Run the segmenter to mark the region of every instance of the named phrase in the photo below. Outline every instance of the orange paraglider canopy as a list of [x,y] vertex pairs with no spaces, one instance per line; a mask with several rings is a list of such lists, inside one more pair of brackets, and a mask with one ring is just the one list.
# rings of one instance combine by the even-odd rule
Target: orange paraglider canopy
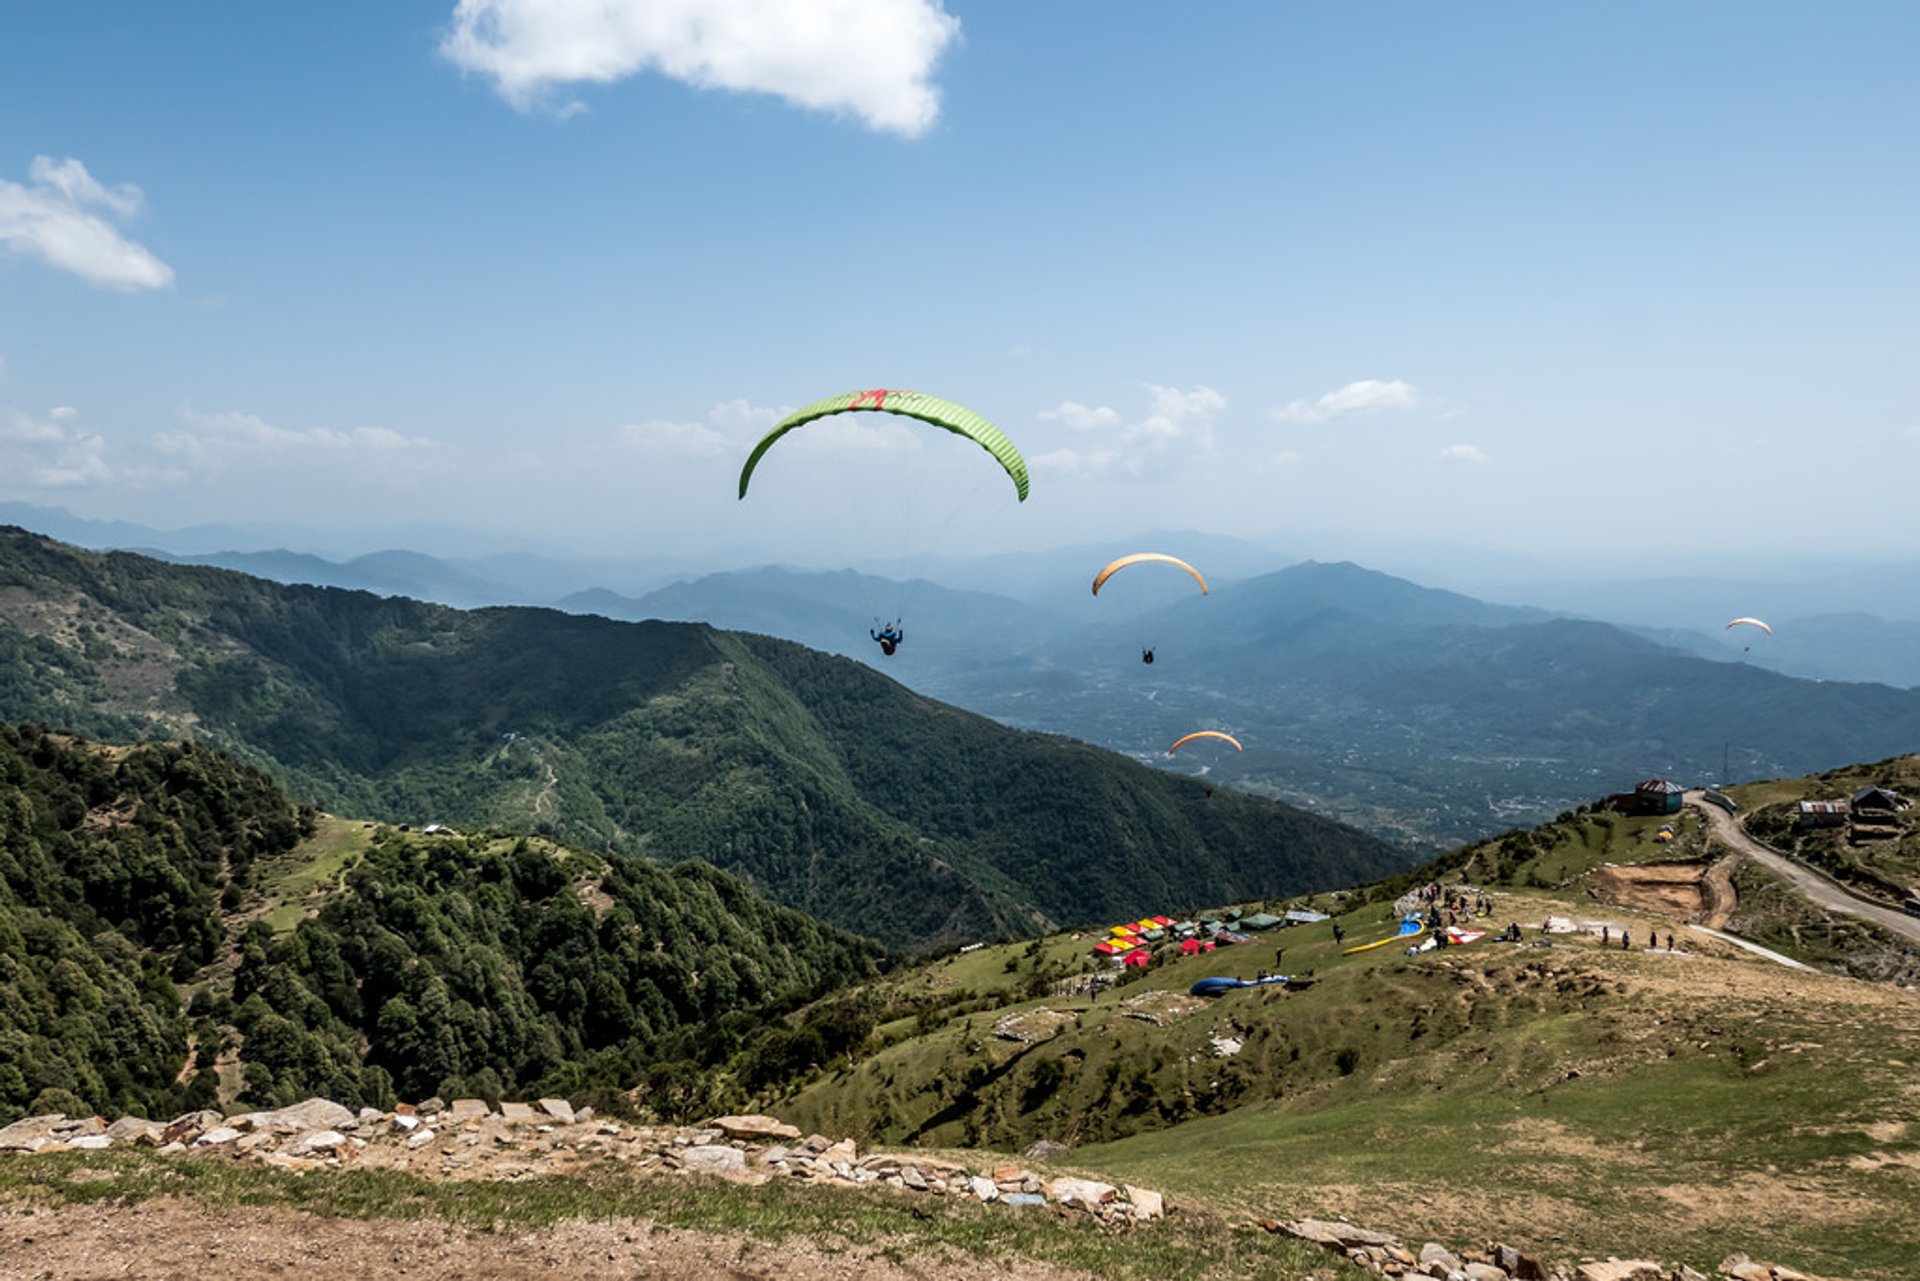
[[1092,582],[1092,592],[1096,597],[1102,585],[1116,572],[1131,565],[1146,562],[1158,562],[1171,564],[1185,570],[1198,582],[1203,594],[1210,594],[1207,582],[1197,569],[1185,561],[1167,554],[1154,552],[1141,552],[1120,557],[1101,569]]
[[1204,738],[1214,738],[1223,740],[1233,746],[1236,751],[1244,750],[1238,740],[1230,735],[1217,731],[1207,730],[1188,734],[1175,741],[1168,749],[1168,756],[1173,755],[1182,745],[1194,740]]

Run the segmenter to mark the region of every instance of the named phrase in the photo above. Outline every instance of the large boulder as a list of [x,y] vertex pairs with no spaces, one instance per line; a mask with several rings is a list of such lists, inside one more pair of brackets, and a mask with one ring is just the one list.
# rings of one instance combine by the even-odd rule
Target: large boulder
[[321,1129],[310,1131],[300,1136],[283,1149],[285,1155],[292,1157],[304,1157],[318,1155],[335,1155],[337,1149],[347,1141],[344,1135],[333,1129]]
[[333,1130],[353,1123],[357,1120],[355,1112],[338,1103],[318,1097],[278,1110],[272,1114],[272,1124],[277,1125],[292,1125],[302,1132],[316,1130]]
[[108,1127],[106,1134],[116,1141],[158,1147],[164,1140],[165,1126],[158,1122],[135,1116],[127,1116],[117,1120]]
[[695,1145],[680,1150],[677,1154],[684,1168],[697,1171],[722,1174],[737,1173],[745,1174],[747,1168],[744,1153],[740,1150],[727,1145]]
[[719,1129],[727,1138],[760,1143],[769,1143],[777,1141],[796,1141],[802,1138],[801,1130],[772,1117],[763,1115],[731,1115],[715,1118],[709,1123],[712,1128]]
[[1064,1206],[1092,1211],[1117,1198],[1118,1190],[1115,1186],[1088,1179],[1061,1177],[1045,1185],[1048,1198]]
[[5,1127],[0,1129],[0,1150],[36,1151],[56,1141],[54,1137],[55,1127],[65,1120],[64,1114],[48,1114],[23,1118]]
[[1397,1239],[1388,1234],[1358,1227],[1349,1223],[1303,1219],[1278,1225],[1282,1233],[1342,1252],[1358,1246],[1386,1247],[1399,1245]]
[[1575,1271],[1575,1281],[1665,1281],[1666,1273],[1660,1264],[1646,1260],[1622,1260],[1615,1257],[1604,1261],[1583,1263]]

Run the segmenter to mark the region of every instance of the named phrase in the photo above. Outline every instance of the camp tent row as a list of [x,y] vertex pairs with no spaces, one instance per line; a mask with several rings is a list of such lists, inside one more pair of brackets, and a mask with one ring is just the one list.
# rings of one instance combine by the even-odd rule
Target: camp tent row
[[[1171,939],[1181,940],[1183,955],[1205,949],[1213,944],[1252,941],[1246,930],[1265,930],[1280,926],[1328,919],[1325,914],[1289,910],[1284,917],[1263,912],[1245,916],[1237,909],[1230,909],[1217,916],[1203,916],[1193,920],[1177,921],[1165,915],[1152,916],[1110,927],[1107,936],[1094,943],[1091,949],[1095,954],[1132,963],[1132,957],[1137,954],[1143,964],[1150,945]],[[1196,944],[1191,950],[1186,947],[1187,942]]]

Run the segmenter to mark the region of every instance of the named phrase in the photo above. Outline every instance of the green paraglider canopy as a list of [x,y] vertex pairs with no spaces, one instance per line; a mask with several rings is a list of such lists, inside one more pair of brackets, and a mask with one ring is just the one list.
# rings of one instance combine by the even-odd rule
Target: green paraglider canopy
[[886,389],[849,392],[815,402],[791,414],[774,426],[754,447],[741,472],[738,495],[744,499],[751,475],[761,458],[774,443],[790,431],[821,418],[848,412],[875,411],[905,416],[937,426],[976,442],[1000,463],[1014,483],[1020,500],[1025,502],[1030,488],[1026,463],[1009,438],[982,415],[946,400],[920,392]]

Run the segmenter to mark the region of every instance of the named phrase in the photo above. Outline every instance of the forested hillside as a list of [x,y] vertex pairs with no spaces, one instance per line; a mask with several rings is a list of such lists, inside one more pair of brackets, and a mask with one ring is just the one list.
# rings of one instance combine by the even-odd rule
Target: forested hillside
[[354,839],[312,904],[281,902],[312,857],[301,837],[332,821],[297,806],[261,772],[191,743],[107,748],[29,726],[0,726],[0,1124],[26,1112],[173,1114],[217,1101],[276,1106],[314,1095],[389,1107],[395,1098],[624,1088],[646,1075],[659,1106],[672,1108],[675,1090],[723,1089],[709,1070],[762,1037],[774,1016],[875,972],[886,956],[878,945],[763,901],[739,880],[697,862],[668,868],[635,858],[604,858],[520,836],[416,836],[381,827]]
[[154,733],[200,736],[272,771],[298,796],[344,814],[538,831],[574,845],[678,861],[696,857],[741,875],[778,902],[902,944],[981,937],[1352,883],[1396,868],[1405,858],[1388,844],[1285,806],[1154,771],[1078,743],[1012,730],[914,694],[865,667],[785,642],[689,624],[629,623],[514,607],[469,612],[333,589],[281,586],[226,571],[86,553],[14,529],[0,534],[0,712],[115,738]]

